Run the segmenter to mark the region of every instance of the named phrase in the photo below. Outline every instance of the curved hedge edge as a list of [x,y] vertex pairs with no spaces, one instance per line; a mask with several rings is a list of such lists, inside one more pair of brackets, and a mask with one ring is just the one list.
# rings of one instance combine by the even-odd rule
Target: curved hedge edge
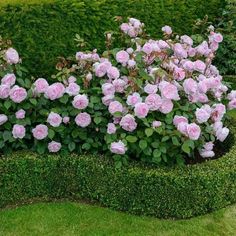
[[210,212],[236,202],[236,145],[235,142],[229,152],[219,159],[191,166],[170,168],[158,168],[145,167],[139,164],[133,164],[126,168],[116,170],[110,161],[100,156],[83,155],[79,156],[73,155],[66,156],[48,155],[41,157],[34,153],[26,152],[21,152],[15,153],[11,156],[0,160],[0,207],[35,198],[44,198],[57,199],[66,198],[76,200],[86,200],[98,202],[102,205],[117,210],[125,211],[133,214],[154,216],[160,218],[188,218]]

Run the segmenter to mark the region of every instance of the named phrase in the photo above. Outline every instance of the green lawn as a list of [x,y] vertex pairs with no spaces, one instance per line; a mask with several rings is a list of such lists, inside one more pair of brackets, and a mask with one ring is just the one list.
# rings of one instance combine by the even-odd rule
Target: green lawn
[[193,236],[197,235],[202,236],[225,236],[236,235],[236,205],[227,208],[205,216],[198,217],[188,220],[181,220],[177,221],[167,220],[161,220],[153,218],[135,216],[113,211],[109,209],[83,204],[66,202],[64,203],[42,203],[25,206],[14,209],[0,210],[0,236],[28,236],[40,235],[45,236],[49,235],[62,236],[66,235],[70,236],[77,235],[94,235],[98,236],[113,235],[143,235],[154,235],[169,236],[173,235],[178,236]]

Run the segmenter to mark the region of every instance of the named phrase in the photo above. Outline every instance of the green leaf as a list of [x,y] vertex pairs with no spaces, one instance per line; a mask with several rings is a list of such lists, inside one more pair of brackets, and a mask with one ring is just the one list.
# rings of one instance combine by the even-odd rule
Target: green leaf
[[95,117],[94,120],[95,124],[97,124],[101,123],[102,119],[102,117]]
[[29,99],[31,103],[32,104],[36,106],[37,104],[37,100],[34,98],[30,98],[32,99]]
[[153,154],[154,157],[157,158],[161,157],[161,151],[158,149],[154,149]]
[[70,142],[68,145],[68,148],[71,153],[74,149],[75,151],[75,143],[74,142]]
[[148,137],[152,136],[153,132],[154,132],[152,128],[146,128],[145,131],[146,136]]
[[140,140],[139,142],[139,146],[143,151],[147,146],[148,145],[146,140]]
[[180,144],[179,139],[178,141],[177,137],[172,137],[172,142],[175,146],[179,146]]
[[89,143],[85,143],[82,145],[82,149],[89,150],[91,146]]
[[73,129],[72,133],[72,137],[75,138],[77,138],[79,135],[79,130],[77,129]]
[[69,97],[65,95],[59,99],[60,102],[64,104],[66,104],[68,101]]
[[48,131],[48,137],[51,139],[53,139],[55,135],[55,134],[54,130],[50,129]]
[[185,152],[185,153],[190,154],[190,150],[191,152],[189,144],[186,140],[182,145],[181,149]]
[[126,138],[127,141],[131,143],[135,143],[137,141],[137,137],[136,136],[128,135]]
[[7,100],[4,102],[4,107],[8,110],[11,106],[11,101]]
[[12,135],[10,131],[4,131],[3,134],[3,140],[6,141],[10,139],[11,139]]
[[161,142],[165,142],[165,141],[169,140],[170,137],[168,136],[164,136],[161,140]]

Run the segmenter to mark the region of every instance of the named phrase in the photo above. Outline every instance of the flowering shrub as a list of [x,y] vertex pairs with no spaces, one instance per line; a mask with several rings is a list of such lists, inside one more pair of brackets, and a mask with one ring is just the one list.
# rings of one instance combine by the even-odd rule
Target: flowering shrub
[[39,78],[30,85],[28,79],[22,79],[21,67],[17,65],[20,61],[18,53],[12,48],[2,50],[1,59],[2,70],[5,74],[2,78],[0,88],[1,107],[0,128],[2,135],[0,139],[0,147],[5,153],[15,149],[29,148],[40,153],[48,152],[86,152],[112,154],[118,166],[127,162],[127,157],[153,163],[183,164],[185,157],[192,158],[199,154],[206,159],[215,156],[213,147],[216,141],[224,142],[229,133],[229,129],[223,125],[225,118],[226,109],[234,109],[236,105],[236,90],[227,94],[228,90],[217,68],[211,64],[219,44],[223,39],[222,35],[215,32],[213,27],[209,27],[209,35],[208,40],[196,45],[188,35],[179,36],[172,32],[171,27],[165,25],[162,29],[165,39],[157,40],[149,39],[145,32],[144,24],[135,18],[130,18],[128,23],[121,23],[121,44],[127,47],[111,49],[113,34],[107,33],[107,50],[100,56],[97,51],[76,53],[76,62],[70,67],[64,67],[57,75],[53,76],[54,80],[51,84],[45,79]]

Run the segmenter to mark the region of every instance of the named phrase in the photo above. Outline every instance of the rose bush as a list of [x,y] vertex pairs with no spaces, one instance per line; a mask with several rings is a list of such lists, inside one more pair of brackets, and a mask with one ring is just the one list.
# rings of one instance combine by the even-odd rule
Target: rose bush
[[130,18],[128,23],[121,23],[120,34],[116,34],[123,48],[111,48],[113,37],[110,33],[107,39],[107,50],[100,56],[97,51],[76,53],[76,62],[69,66],[62,67],[57,75],[52,76],[53,80],[49,81],[43,78],[37,78],[31,86],[30,80],[25,78],[19,63],[20,59],[18,53],[12,48],[3,48],[1,55],[1,68],[2,78],[0,88],[0,97],[1,101],[0,110],[0,131],[2,135],[0,139],[0,148],[5,152],[17,149],[28,148],[42,153],[47,152],[83,152],[102,153],[113,156],[118,167],[127,162],[128,157],[134,159],[152,163],[183,164],[186,158],[194,158],[196,154],[208,159],[214,156],[214,144],[218,141],[223,142],[229,134],[229,129],[224,126],[226,110],[236,108],[236,91],[229,92],[227,87],[217,69],[212,63],[219,44],[223,39],[222,35],[215,32],[213,27],[209,27],[208,41],[204,41],[196,45],[193,39],[186,35],[180,36],[172,32],[171,27],[165,25],[162,29],[165,38],[158,40],[150,39],[145,31],[144,24],[135,18]]

